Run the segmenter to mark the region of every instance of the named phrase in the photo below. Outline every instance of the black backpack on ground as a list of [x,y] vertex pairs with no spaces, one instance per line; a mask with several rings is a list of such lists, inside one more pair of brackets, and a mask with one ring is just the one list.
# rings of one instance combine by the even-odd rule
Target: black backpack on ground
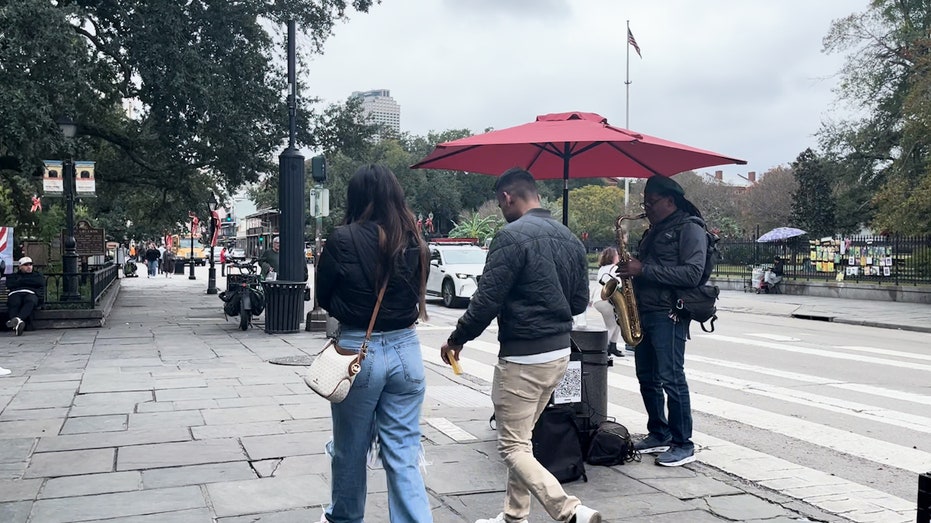
[[587,482],[583,451],[580,439],[580,432],[573,409],[565,406],[552,406],[544,409],[533,430],[531,441],[534,457],[561,483],[571,482],[581,478]]
[[[710,333],[714,331],[714,323],[717,319],[715,303],[719,295],[719,288],[709,283],[710,276],[720,257],[720,252],[717,247],[719,237],[708,230],[703,220],[692,215],[681,223],[685,224],[689,222],[696,223],[705,229],[707,240],[707,247],[705,264],[699,286],[691,289],[678,289],[676,293],[675,310],[684,312],[693,320],[699,323],[703,331]],[[705,327],[704,322],[709,322],[710,329]]]
[[635,460],[637,455],[634,450],[632,439],[626,427],[613,421],[603,421],[599,425],[592,436],[585,462],[591,465],[602,466],[611,466],[620,465]]

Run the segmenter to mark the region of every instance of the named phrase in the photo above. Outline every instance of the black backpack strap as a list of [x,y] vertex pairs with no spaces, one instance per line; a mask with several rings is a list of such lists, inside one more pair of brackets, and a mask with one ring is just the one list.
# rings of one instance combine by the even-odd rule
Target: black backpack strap
[[713,333],[714,331],[714,323],[717,319],[717,315],[713,315],[711,319],[708,322],[710,326],[710,330],[706,328],[704,322],[700,323],[700,326],[703,331],[707,333]]

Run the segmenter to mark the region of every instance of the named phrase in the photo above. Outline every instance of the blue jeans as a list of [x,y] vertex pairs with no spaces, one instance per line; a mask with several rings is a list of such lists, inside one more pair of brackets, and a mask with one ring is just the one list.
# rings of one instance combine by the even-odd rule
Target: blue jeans
[[[386,473],[388,485],[389,519],[392,523],[420,523],[433,521],[424,482],[419,467],[421,445],[420,414],[425,392],[425,375],[419,339],[414,328],[372,333],[366,357],[346,399],[331,406],[333,426],[333,442],[331,503],[326,512],[327,519],[334,523],[363,523],[366,498],[367,453],[376,435],[380,441],[380,454]],[[364,330],[343,328],[338,339],[339,347],[347,349],[360,349],[365,334]]]
[[156,276],[157,275],[158,267],[158,261],[154,260],[149,261],[147,260],[148,275],[152,276]]
[[[684,360],[685,344],[688,333],[688,320],[673,321],[665,311],[641,313],[641,320],[644,337],[635,350],[635,367],[642,397],[648,416],[647,428],[650,435],[661,441],[671,440],[672,445],[692,449],[692,420],[689,391],[684,372]],[[668,405],[668,419],[665,413]]]

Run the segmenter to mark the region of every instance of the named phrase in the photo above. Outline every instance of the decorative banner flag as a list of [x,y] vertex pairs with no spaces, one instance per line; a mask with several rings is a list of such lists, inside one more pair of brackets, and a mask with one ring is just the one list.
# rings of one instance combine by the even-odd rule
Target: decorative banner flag
[[43,181],[43,191],[46,196],[61,196],[63,193],[63,161],[44,160]]
[[75,161],[75,189],[77,194],[81,196],[95,196],[95,181],[94,176],[95,166],[95,162],[91,161]]
[[6,274],[12,273],[13,269],[13,249],[14,227],[0,227],[0,258],[4,261]]
[[216,246],[220,229],[220,217],[218,211],[214,210],[212,213],[213,223],[214,227],[213,228],[211,241],[210,246],[215,247]]
[[192,225],[191,226],[191,230],[192,232],[196,232],[197,228],[198,228],[199,220],[196,215],[193,211],[189,211],[189,217],[191,220]]
[[640,58],[642,59],[642,55],[638,44],[633,35],[631,31],[628,26],[628,44],[632,46],[635,50]]
[[31,207],[30,212],[40,212],[42,211],[42,207],[41,200],[36,194],[32,198],[32,203]]

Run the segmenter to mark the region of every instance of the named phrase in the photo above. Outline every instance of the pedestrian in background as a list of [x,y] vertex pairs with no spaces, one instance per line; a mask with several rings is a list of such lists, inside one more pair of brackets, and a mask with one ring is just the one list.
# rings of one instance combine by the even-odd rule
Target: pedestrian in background
[[489,249],[482,277],[466,311],[441,349],[441,358],[448,364],[450,358],[458,359],[464,344],[478,337],[497,316],[498,322],[498,339],[500,346],[492,384],[492,397],[498,437],[498,450],[508,469],[504,511],[492,519],[480,519],[476,523],[527,522],[533,495],[553,520],[580,523],[600,523],[602,515],[566,493],[557,479],[534,457],[531,447],[532,430],[568,368],[573,317],[586,311],[589,298],[589,284],[585,249],[580,240],[542,208],[535,181],[529,172],[514,167],[496,180],[495,193],[498,204],[508,224],[496,234]]
[[153,242],[149,242],[147,249],[144,255],[144,258],[147,264],[149,278],[155,277],[157,276],[158,264],[161,258],[161,254]]
[[219,257],[219,259],[221,267],[221,276],[225,276],[225,266],[227,258],[227,251],[226,247],[223,247],[220,252]]
[[[345,400],[331,405],[333,438],[326,451],[331,455],[331,501],[319,522],[360,522],[364,520],[367,488],[367,453],[377,438],[387,479],[389,521],[393,523],[432,523],[430,504],[419,467],[422,451],[419,420],[426,386],[420,342],[414,325],[418,318],[426,319],[425,287],[429,266],[427,246],[416,232],[414,215],[405,203],[403,190],[394,174],[384,166],[368,165],[357,170],[348,182],[345,225],[336,228],[327,240],[327,247],[318,264],[318,297],[321,307],[341,323],[337,345],[342,349],[359,352],[381,288],[386,287],[361,369]],[[370,519],[385,521],[383,516]]]
[[[592,306],[601,314],[608,333],[608,352],[617,357],[624,357],[624,352],[618,349],[617,344],[620,337],[620,328],[617,323],[613,304],[609,301],[601,299],[601,287],[595,289],[592,295]],[[598,262],[599,267],[596,281],[602,283],[604,278],[612,278],[616,269],[616,265],[619,260],[619,255],[617,249],[613,247],[608,247],[601,252]],[[619,281],[618,286],[621,285]]]
[[165,248],[162,254],[161,263],[161,269],[166,277],[170,277],[174,271],[174,254],[170,248]]
[[635,449],[643,453],[659,454],[654,461],[663,466],[679,466],[694,461],[694,445],[692,441],[692,418],[689,389],[684,372],[684,356],[690,318],[675,308],[677,290],[697,287],[701,283],[708,245],[704,224],[697,208],[684,197],[684,189],[673,180],[656,174],[645,183],[643,207],[650,225],[639,244],[638,257],[618,266],[618,274],[622,277],[631,277],[640,315],[643,339],[635,348],[635,367],[642,397],[648,416],[647,428],[648,434],[644,439],[635,443]]
[[33,317],[35,309],[44,302],[46,290],[45,277],[39,272],[34,270],[33,261],[29,256],[20,258],[18,270],[6,277],[6,284],[8,292],[7,303],[9,320],[5,323],[7,327],[11,328],[16,336],[21,336]]

